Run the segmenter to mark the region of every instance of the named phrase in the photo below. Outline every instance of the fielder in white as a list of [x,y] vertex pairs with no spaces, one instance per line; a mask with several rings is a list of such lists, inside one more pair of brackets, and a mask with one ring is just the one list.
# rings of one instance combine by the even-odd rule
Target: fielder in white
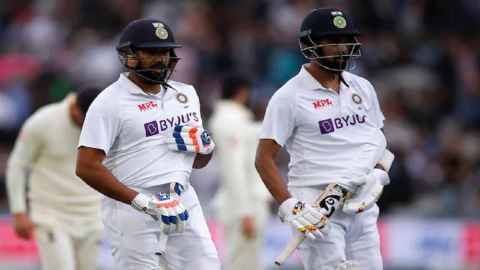
[[221,180],[219,191],[222,200],[219,216],[224,228],[228,252],[225,270],[241,270],[245,269],[254,270],[262,269],[262,238],[269,213],[269,205],[270,197],[257,172],[254,167],[254,162],[256,147],[260,130],[260,123],[254,121],[252,113],[247,106],[251,93],[251,82],[244,76],[237,74],[229,74],[222,79],[222,99],[215,104],[214,111],[210,119],[209,125],[216,139],[216,154],[220,161],[220,172]]
[[175,41],[170,28],[161,20],[143,19],[131,22],[122,32],[117,49],[121,61],[130,72],[121,74],[118,80],[106,88],[93,103],[87,115],[79,142],[76,172],[86,183],[107,196],[103,201],[102,208],[103,221],[112,250],[116,269],[129,270],[174,269],[220,269],[220,263],[194,189],[188,182],[192,168],[202,168],[209,162],[214,146],[208,131],[203,130],[198,96],[192,86],[168,80],[179,59],[173,49],[180,47]]
[[[277,91],[269,101],[257,151],[256,166],[265,184],[274,198],[281,204],[278,213],[281,220],[291,224],[295,233],[304,233],[308,238],[298,247],[305,269],[352,269],[379,270],[383,268],[377,224],[379,212],[376,202],[389,179],[387,172],[394,157],[386,148],[386,140],[382,130],[384,117],[380,109],[376,94],[371,84],[365,79],[348,72],[354,58],[360,56],[360,44],[356,38],[359,34],[353,23],[344,12],[336,8],[319,8],[311,11],[303,20],[299,34],[300,49],[309,62],[301,67],[300,72]],[[321,209],[310,206],[329,183],[336,183],[352,192],[353,196],[345,201],[342,210],[338,210],[331,216]],[[287,187],[274,161],[278,152],[284,145],[290,156]]]
[[[43,270],[95,270],[96,266],[102,228],[100,209],[100,195],[75,175],[76,148],[80,134],[80,130],[87,110],[94,98],[101,92],[97,89],[89,88],[67,96],[63,101],[47,105],[41,108],[26,120],[22,127],[8,161],[6,177],[8,198],[11,212],[14,216],[14,226],[16,234],[23,239],[31,239],[33,230],[37,241],[42,261]],[[27,184],[29,188],[28,205],[25,191]]]

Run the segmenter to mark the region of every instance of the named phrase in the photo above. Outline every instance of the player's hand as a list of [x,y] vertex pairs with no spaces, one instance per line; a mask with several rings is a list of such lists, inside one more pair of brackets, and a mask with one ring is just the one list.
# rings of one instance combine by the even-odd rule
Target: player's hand
[[14,215],[14,227],[16,235],[23,239],[28,240],[32,237],[33,226],[34,227],[33,223],[26,213],[18,213]]
[[242,231],[243,235],[248,239],[251,239],[255,237],[256,236],[255,219],[253,216],[246,216],[241,219],[241,223]]
[[172,137],[167,139],[168,148],[175,151],[180,151],[197,153],[204,154],[210,154],[214,149],[215,145],[211,137],[211,133],[208,131],[201,128],[187,126],[178,125],[174,127],[174,132],[172,133]]
[[384,185],[389,183],[390,179],[387,173],[380,169],[373,169],[372,173],[369,174],[353,182],[358,185],[357,193],[350,198],[346,200],[342,208],[345,213],[350,214],[360,213],[373,206],[377,202],[381,195],[383,191]]
[[327,223],[328,219],[320,209],[314,208],[309,205],[299,201],[294,198],[289,198],[280,205],[278,212],[279,217],[282,222],[288,222],[297,230],[301,233],[308,237],[312,239],[321,238],[326,234],[328,230]]
[[[181,192],[179,188],[175,188],[175,191],[169,192],[159,192],[150,198],[144,194],[139,193],[134,199],[131,204],[133,208],[150,215],[160,222],[160,228],[163,232],[168,234],[173,232],[182,233],[184,232],[188,217],[188,212],[182,204],[180,200],[180,196]],[[172,183],[176,186],[181,186],[177,183]]]

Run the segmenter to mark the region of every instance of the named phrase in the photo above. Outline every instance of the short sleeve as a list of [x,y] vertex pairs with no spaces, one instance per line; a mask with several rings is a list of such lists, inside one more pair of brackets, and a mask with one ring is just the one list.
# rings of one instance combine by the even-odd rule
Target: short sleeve
[[374,88],[370,85],[372,93],[372,104],[373,114],[375,118],[375,122],[378,128],[383,128],[383,123],[385,119],[385,118],[381,110],[378,98]]
[[279,145],[283,146],[292,134],[295,124],[296,111],[295,96],[286,95],[283,93],[276,92],[272,97],[268,104],[260,135],[260,139],[274,139]]
[[193,105],[198,115],[198,126],[203,128],[203,120],[201,114],[201,105],[200,100],[196,91],[193,86],[191,88],[193,100]]
[[101,149],[107,154],[112,146],[119,131],[121,122],[120,121],[121,118],[117,103],[107,100],[106,96],[99,96],[91,105],[86,115],[79,141],[78,147],[82,146],[92,148]]

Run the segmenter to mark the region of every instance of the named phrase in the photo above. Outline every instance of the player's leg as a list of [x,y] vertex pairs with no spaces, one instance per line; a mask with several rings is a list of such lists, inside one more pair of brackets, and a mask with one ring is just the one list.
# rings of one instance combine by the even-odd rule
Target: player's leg
[[251,202],[254,210],[255,208],[255,236],[248,238],[243,234],[241,220],[236,219],[226,223],[223,227],[228,253],[228,260],[225,269],[230,270],[250,269],[254,270],[258,269],[262,269],[262,243],[265,226],[269,215],[269,210],[268,203],[262,200],[255,200]]
[[261,241],[260,237],[246,238],[242,231],[242,226],[241,221],[237,220],[225,224],[224,229],[225,234],[228,253],[228,261],[225,269],[230,270],[234,270],[253,269],[251,270],[261,269],[260,253],[262,252],[261,247]]
[[74,239],[74,249],[77,267],[75,268],[78,270],[93,270],[97,269],[97,261],[99,253],[99,248],[101,244],[101,231],[94,231],[81,238]]
[[56,229],[43,225],[36,225],[34,229],[40,253],[42,261],[42,268],[50,270],[75,270],[75,261],[72,241],[68,235],[64,230]]
[[362,213],[357,214],[353,216],[353,220],[347,232],[346,239],[347,245],[346,250],[347,258],[350,260],[355,260],[358,264],[357,268],[362,269],[381,270],[383,267],[382,258],[380,252],[380,243],[377,225],[377,221],[379,213],[378,205],[369,209]]
[[114,264],[114,269],[131,270],[149,270],[158,268],[159,264],[159,258],[156,254],[156,250],[158,243],[158,235],[160,231],[158,222],[153,219],[148,215],[138,212],[128,205],[108,198],[105,198],[102,204],[102,214],[107,238],[111,246]]
[[182,203],[188,211],[189,217],[185,232],[181,234],[170,234],[165,255],[165,258],[172,269],[178,269],[216,270],[220,270],[220,263],[217,252],[212,240],[195,190],[191,186],[182,193],[181,197]]
[[[336,211],[334,215],[330,218],[328,223],[330,228],[326,237],[325,238],[313,240],[308,238],[299,246],[298,250],[302,260],[305,270],[327,269],[331,269],[333,270],[346,261],[345,248],[345,229],[352,218],[341,211]],[[289,189],[291,194],[296,198],[310,204],[313,203],[322,191],[320,188],[290,187]]]

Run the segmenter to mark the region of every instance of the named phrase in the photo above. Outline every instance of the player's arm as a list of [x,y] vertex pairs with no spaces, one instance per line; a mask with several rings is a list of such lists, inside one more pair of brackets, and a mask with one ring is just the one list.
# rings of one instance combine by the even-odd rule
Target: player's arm
[[123,184],[101,163],[105,157],[103,150],[81,146],[78,150],[76,173],[80,178],[90,186],[104,195],[116,200],[129,204],[135,209],[141,212],[148,214],[157,220],[161,219],[160,226],[161,230],[166,233],[170,233],[175,232],[180,233],[184,231],[188,213],[180,201],[179,197],[182,191],[179,184],[175,183],[171,183],[168,193],[159,192],[155,195],[149,198],[147,195],[139,193]]
[[40,121],[37,115],[34,115],[25,122],[16,140],[14,148],[7,163],[6,178],[7,193],[9,202],[10,210],[13,216],[15,233],[20,237],[24,239],[30,239],[33,228],[33,224],[27,213],[26,196],[27,177],[28,171],[35,162],[41,150],[42,144],[42,134],[38,131],[43,130],[39,125]]
[[260,139],[257,149],[255,161],[255,166],[262,180],[269,191],[276,201],[280,204],[286,200],[291,197],[283,178],[280,173],[279,169],[275,162],[277,156],[279,152],[282,147],[274,140],[270,139]]
[[278,215],[281,221],[290,223],[295,229],[312,239],[323,237],[327,229],[326,224],[327,220],[322,211],[296,199],[291,196],[276,164],[275,159],[282,147],[272,139],[260,139],[256,156],[255,165],[265,185],[275,199],[280,205]]
[[209,154],[197,154],[193,164],[193,168],[198,169],[200,169],[204,167],[208,164],[212,157],[213,153],[213,152]]
[[131,203],[138,193],[134,190],[129,188],[121,183],[102,163],[103,159],[105,158],[105,154],[103,150],[81,146],[78,150],[76,169],[76,175],[82,179],[87,184],[104,195],[127,204],[131,204]]

